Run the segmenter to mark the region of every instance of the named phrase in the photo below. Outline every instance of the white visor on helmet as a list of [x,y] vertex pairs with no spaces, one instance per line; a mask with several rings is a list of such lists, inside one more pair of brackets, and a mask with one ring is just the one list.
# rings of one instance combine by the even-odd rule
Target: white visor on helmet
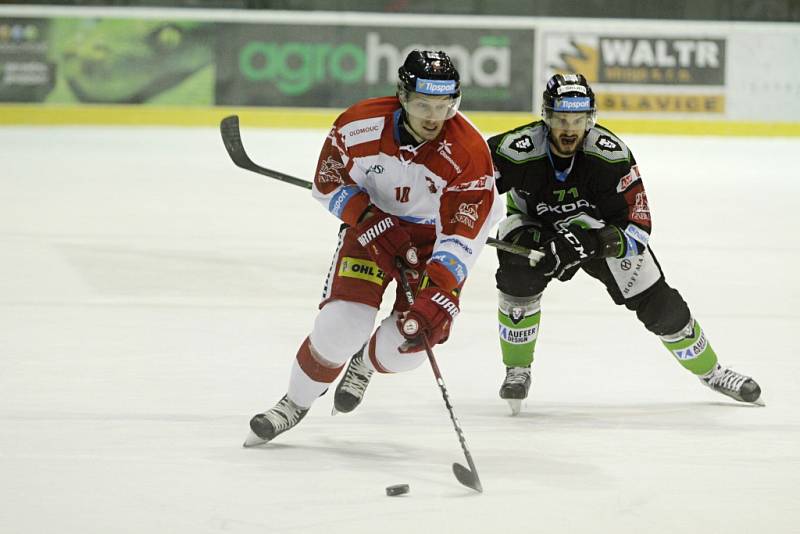
[[407,114],[418,119],[440,121],[450,119],[457,113],[460,105],[461,95],[454,80],[435,80],[417,79],[415,91],[410,91],[401,85],[398,89],[398,97]]

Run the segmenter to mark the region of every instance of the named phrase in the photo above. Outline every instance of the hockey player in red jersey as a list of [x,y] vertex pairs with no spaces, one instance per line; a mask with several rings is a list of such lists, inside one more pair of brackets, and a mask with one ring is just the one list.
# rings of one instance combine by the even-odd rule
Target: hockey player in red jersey
[[498,172],[497,183],[500,192],[507,192],[508,217],[499,225],[499,238],[512,243],[545,251],[545,257],[533,266],[524,258],[500,251],[496,278],[499,291],[499,335],[506,376],[500,388],[500,397],[508,401],[515,416],[531,385],[531,365],[539,329],[542,295],[550,280],[569,281],[580,269],[603,284],[614,302],[634,311],[645,328],[656,335],[677,361],[707,386],[740,402],[761,403],[761,390],[755,380],[720,365],[712,347],[678,291],[668,285],[648,242],[652,224],[647,198],[638,166],[628,147],[610,131],[595,123],[595,95],[583,75],[555,75],[549,80],[543,95],[542,119],[488,139]]
[[[448,56],[442,52],[412,50],[400,68],[397,96],[368,99],[355,104],[337,118],[322,148],[312,190],[314,197],[343,223],[313,330],[300,346],[292,366],[287,392],[274,407],[253,417],[246,447],[264,443],[296,425],[306,414],[314,401],[327,390],[350,361],[334,395],[334,410],[351,412],[360,402],[374,373],[394,373],[412,370],[427,360],[420,338],[423,332],[432,345],[445,342],[459,310],[459,293],[493,226],[502,216],[502,205],[495,188],[492,158],[482,135],[458,110],[461,97],[459,75]],[[406,272],[417,297],[410,308],[398,283],[392,313],[373,331],[381,301],[389,283],[402,274],[398,265]]]

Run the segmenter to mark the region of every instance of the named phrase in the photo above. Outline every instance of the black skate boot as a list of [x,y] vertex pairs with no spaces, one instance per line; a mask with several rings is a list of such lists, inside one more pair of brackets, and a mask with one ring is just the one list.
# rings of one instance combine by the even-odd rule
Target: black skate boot
[[507,367],[506,377],[502,384],[499,392],[500,398],[507,400],[511,409],[513,415],[518,415],[521,408],[521,401],[527,398],[528,393],[531,382],[531,369],[529,365],[526,367]]
[[332,414],[335,415],[337,412],[348,413],[354,410],[360,404],[373,373],[363,362],[363,357],[364,349],[352,357],[347,368],[334,393],[334,406]]
[[298,424],[308,412],[308,409],[300,407],[290,400],[285,394],[274,407],[263,413],[258,414],[251,419],[250,423],[251,431],[244,444],[245,448],[269,442],[277,436]]
[[759,385],[751,378],[717,364],[713,370],[705,375],[700,376],[699,380],[710,388],[740,402],[751,403],[761,405],[765,404],[761,397],[761,390]]

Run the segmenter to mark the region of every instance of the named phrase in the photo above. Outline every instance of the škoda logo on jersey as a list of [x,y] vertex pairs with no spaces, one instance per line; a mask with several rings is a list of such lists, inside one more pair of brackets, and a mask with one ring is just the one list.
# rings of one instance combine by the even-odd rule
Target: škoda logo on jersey
[[536,207],[537,215],[543,215],[549,212],[561,215],[566,215],[573,211],[583,208],[593,208],[594,206],[584,199],[579,199],[575,202],[571,202],[560,205],[552,205],[542,202],[538,203]]

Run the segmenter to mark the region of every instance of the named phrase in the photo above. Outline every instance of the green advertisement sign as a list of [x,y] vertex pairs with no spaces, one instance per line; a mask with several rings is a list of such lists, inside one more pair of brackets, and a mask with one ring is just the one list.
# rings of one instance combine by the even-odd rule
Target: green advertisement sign
[[217,52],[217,103],[224,105],[300,106],[307,107],[345,107],[362,98],[394,93],[398,68],[409,51],[415,48],[444,50],[450,54],[461,74],[463,93],[462,108],[470,110],[530,111],[532,103],[533,31],[483,28],[458,29],[437,27],[323,26],[221,24]]
[[0,101],[66,103],[99,103],[183,105],[214,105],[214,24],[201,22],[116,19],[63,18],[47,19],[0,19]]
[[117,18],[19,18],[0,18],[0,102],[19,102],[124,104],[262,106],[344,108],[365,97],[394,94],[398,68],[409,51],[415,48],[446,50],[460,71],[463,91],[462,110],[531,111],[532,99],[533,55],[533,30],[517,30],[360,26],[279,25]]

